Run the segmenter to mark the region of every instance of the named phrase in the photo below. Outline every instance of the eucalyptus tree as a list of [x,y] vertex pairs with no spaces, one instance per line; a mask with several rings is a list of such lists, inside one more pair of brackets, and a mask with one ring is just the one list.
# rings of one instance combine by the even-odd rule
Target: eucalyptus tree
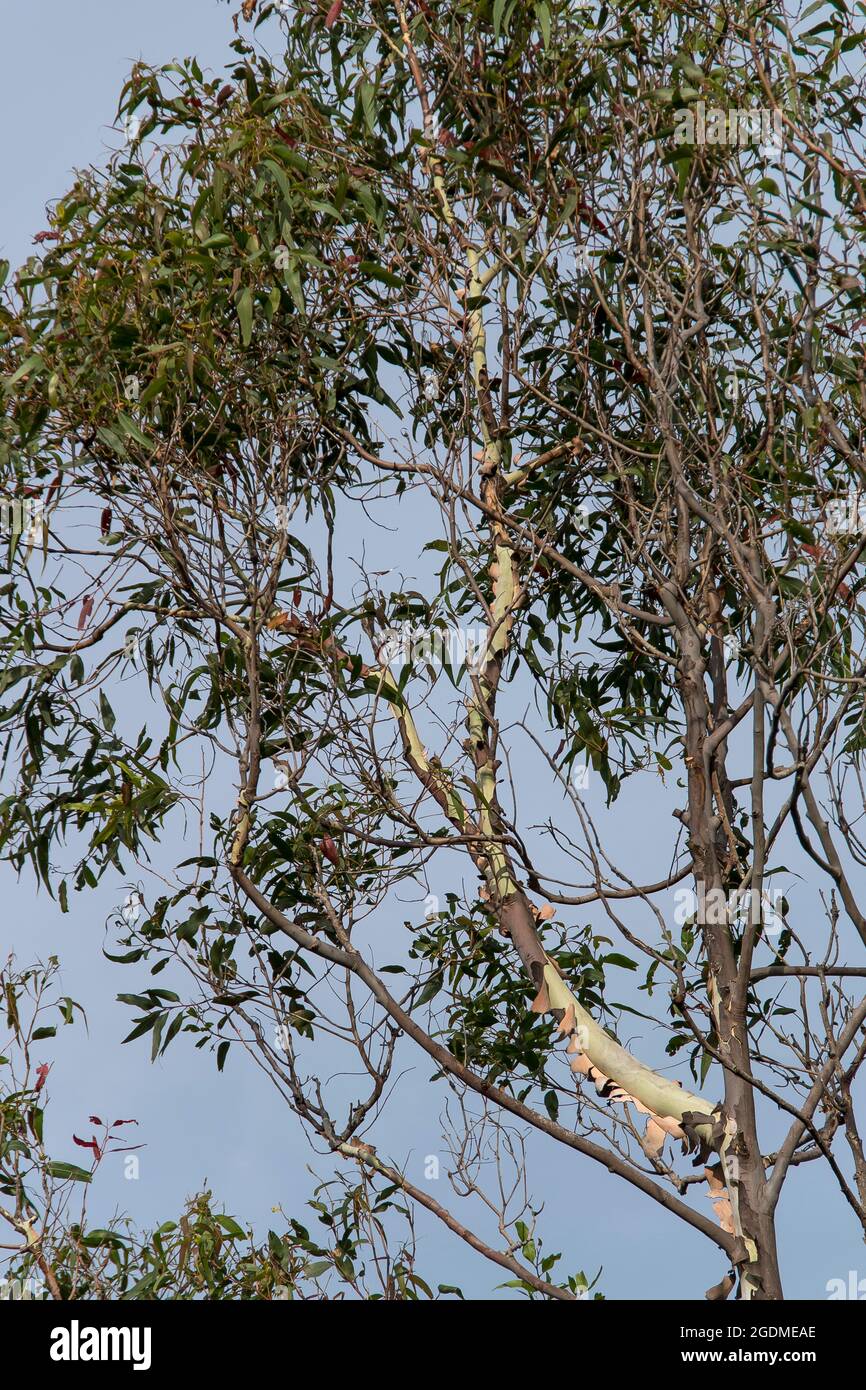
[[12,962],[0,969],[0,990],[5,1008],[2,1036],[0,1111],[0,1300],[112,1300],[303,1301],[342,1297],[405,1302],[460,1293],[446,1285],[434,1291],[417,1270],[412,1213],[401,1201],[373,1188],[365,1174],[338,1173],[319,1185],[310,1204],[318,1231],[276,1207],[283,1233],[270,1229],[264,1242],[217,1206],[209,1189],[188,1199],[180,1216],[144,1233],[130,1217],[115,1217],[100,1227],[91,1216],[94,1195],[99,1193],[100,1170],[119,1155],[131,1176],[142,1148],[135,1118],[106,1119],[92,1114],[80,1126],[89,1137],[73,1136],[78,1162],[52,1157],[45,1136],[46,1114],[52,1101],[52,1062],[38,1060],[47,1042],[82,1020],[82,1006],[60,992],[58,958],[22,970]]
[[[11,278],[0,324],[5,418],[0,446],[7,493],[31,518],[9,542],[9,578],[2,591],[7,794],[0,813],[5,854],[74,911],[71,897],[113,873],[133,887],[117,926],[119,958],[139,974],[169,968],[173,991],[141,982],[128,998],[156,1056],[185,1039],[217,1054],[246,1047],[320,1145],[432,1212],[535,1296],[574,1299],[587,1287],[533,1241],[533,1197],[514,1210],[479,1181],[485,1162],[533,1132],[571,1150],[576,1172],[598,1163],[719,1248],[720,1281],[708,1297],[782,1298],[775,1224],[783,1187],[813,1161],[866,1230],[866,1171],[854,1100],[866,1046],[862,907],[863,585],[864,259],[863,81],[853,70],[862,8],[839,1],[810,15],[778,6],[485,0],[248,4],[224,81],[188,62],[134,69],[119,102],[122,149],[55,204],[37,254]],[[421,1049],[454,1107],[454,1203],[446,1210],[370,1144],[403,1058]],[[461,1196],[492,1206],[500,1233],[492,1245],[455,1214]],[[774,887],[791,856],[822,882],[823,926],[805,888]],[[121,675],[153,702],[147,726],[136,733],[115,695]],[[322,1039],[355,1059],[356,1091],[316,1061]],[[662,846],[652,875],[634,871],[635,826],[650,814],[647,837]],[[636,982],[627,1004],[610,997],[622,969]]]

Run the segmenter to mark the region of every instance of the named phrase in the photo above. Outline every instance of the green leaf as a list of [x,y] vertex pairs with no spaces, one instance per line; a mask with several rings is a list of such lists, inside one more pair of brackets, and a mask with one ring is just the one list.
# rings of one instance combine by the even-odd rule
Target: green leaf
[[637,966],[636,962],[627,957],[618,953],[611,953],[602,958],[603,964],[613,964],[625,969],[632,970],[636,970]]
[[359,273],[367,275],[391,287],[402,287],[403,282],[401,278],[374,261],[364,260],[358,266]]
[[25,360],[8,380],[6,384],[9,388],[14,385],[26,376],[32,373],[44,370],[44,363],[41,357],[37,354],[33,354]]
[[366,124],[370,134],[374,134],[376,129],[376,90],[374,84],[364,79],[360,84],[359,91],[362,108]]
[[135,422],[128,415],[119,411],[116,418],[124,433],[135,440],[136,442],[145,447],[150,447],[150,442]]
[[253,327],[253,304],[251,290],[247,287],[242,290],[238,298],[236,307],[241,330],[242,342],[244,346],[249,346],[252,337]]
[[551,15],[549,7],[545,0],[541,0],[541,3],[535,5],[535,14],[539,27],[545,49],[549,48],[551,35]]
[[113,730],[116,722],[116,718],[113,710],[103,690],[100,690],[99,696],[100,710],[104,724],[109,731]]
[[62,1161],[51,1161],[46,1166],[46,1170],[50,1176],[63,1180],[68,1180],[89,1183],[93,1177],[91,1173],[74,1164]]
[[443,976],[442,972],[436,972],[424,985],[420,992],[416,997],[416,1004],[420,1005],[428,1002],[437,996],[441,989],[443,984]]
[[292,193],[285,172],[273,159],[265,159],[264,166],[273,177],[279,188],[284,200],[290,208],[293,202]]
[[498,39],[502,31],[502,25],[503,13],[508,0],[495,0],[493,11],[493,20],[494,36]]
[[129,1244],[128,1238],[122,1236],[108,1229],[96,1228],[87,1233],[82,1242],[87,1248],[93,1248],[104,1246],[111,1248],[120,1249]]
[[160,1015],[155,1013],[147,1017],[140,1020],[123,1041],[125,1043],[132,1041],[143,1035],[154,1027]]
[[238,1223],[231,1217],[224,1215],[216,1215],[216,1222],[232,1237],[236,1239],[246,1239],[246,1233]]

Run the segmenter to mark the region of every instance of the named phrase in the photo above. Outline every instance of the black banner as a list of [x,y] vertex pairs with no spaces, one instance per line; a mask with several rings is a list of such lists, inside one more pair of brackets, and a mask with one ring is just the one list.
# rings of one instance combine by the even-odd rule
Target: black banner
[[[359,1338],[374,1327],[381,1336],[383,1310],[364,1312],[361,1303],[264,1302],[248,1303],[61,1303],[23,1299],[0,1302],[0,1344],[5,1372],[17,1346],[30,1369],[51,1384],[81,1373],[142,1376],[187,1370],[230,1374],[264,1370],[265,1364],[291,1350],[291,1359],[312,1355],[337,1375],[341,1343],[319,1341],[324,1331],[331,1337],[348,1319]],[[708,1367],[756,1366],[784,1372],[799,1366],[824,1373],[846,1367],[863,1333],[863,1311],[855,1299],[837,1301],[770,1304],[579,1301],[556,1327],[577,1339],[563,1346],[563,1355],[578,1376],[583,1353],[593,1360],[600,1351],[616,1370],[675,1371],[689,1367],[701,1374]],[[418,1304],[397,1314],[397,1324],[388,1321],[388,1335],[399,1334],[405,1317],[422,1317],[423,1363],[428,1375],[439,1347],[443,1368],[456,1355],[463,1375],[475,1358],[489,1366],[491,1357],[523,1343],[513,1317],[527,1318],[526,1331],[537,1336],[539,1310],[517,1302],[496,1300],[498,1315],[477,1320],[472,1303]],[[365,1343],[345,1344],[344,1373],[356,1378]],[[460,1344],[442,1338],[442,1318],[466,1320]],[[379,1377],[383,1347],[378,1343],[369,1371]],[[503,1314],[508,1313],[509,1338],[502,1337]],[[554,1372],[557,1357],[551,1345],[549,1369]],[[396,1342],[385,1361],[398,1354]]]

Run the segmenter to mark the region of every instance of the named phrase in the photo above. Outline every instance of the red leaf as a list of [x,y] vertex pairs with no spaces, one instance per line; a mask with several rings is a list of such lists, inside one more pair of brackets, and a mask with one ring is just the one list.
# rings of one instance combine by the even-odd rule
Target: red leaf
[[106,507],[101,514],[100,528],[102,537],[106,536],[110,532],[112,517],[112,511],[111,507]]
[[85,626],[93,610],[94,602],[92,596],[88,595],[83,600],[78,622],[78,630],[81,631]]
[[581,201],[578,206],[578,210],[582,219],[589,222],[592,227],[603,232],[607,233],[608,229],[606,225],[598,215],[585,202]]
[[33,240],[35,244],[44,244],[45,242],[58,240],[60,236],[59,232],[41,231],[34,236]]
[[73,1134],[73,1140],[75,1144],[83,1148],[91,1149],[97,1159],[101,1157],[100,1148],[95,1138],[89,1141],[83,1140]]
[[58,490],[62,481],[62,473],[58,473],[50,485],[47,492],[45,501],[46,507],[50,506],[54,496]]
[[50,1064],[45,1063],[38,1066],[36,1070],[37,1078],[37,1083],[34,1090],[38,1093],[45,1084],[50,1068]]
[[138,1125],[139,1122],[135,1119],[117,1119],[112,1124],[112,1129],[121,1125],[133,1124]]
[[217,96],[216,100],[219,107],[223,106],[232,94],[234,87],[230,84],[226,84],[220,91]]
[[333,28],[339,20],[343,9],[343,0],[335,0],[329,10],[325,20],[325,28],[329,30]]
[[322,843],[322,850],[324,854],[330,862],[336,865],[339,861],[339,854],[335,843],[330,836],[326,834],[323,838]]
[[103,1126],[103,1121],[98,1117],[92,1114],[89,1118],[90,1123],[100,1126]]

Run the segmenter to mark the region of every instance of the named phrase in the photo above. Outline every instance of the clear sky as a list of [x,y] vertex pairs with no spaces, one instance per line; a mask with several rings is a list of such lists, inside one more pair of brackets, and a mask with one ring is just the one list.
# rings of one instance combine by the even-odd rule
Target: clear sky
[[[87,1008],[89,1031],[67,1029],[53,1058],[50,1139],[54,1157],[76,1158],[71,1138],[93,1112],[138,1118],[143,1149],[138,1183],[125,1182],[119,1157],[100,1177],[92,1215],[100,1219],[121,1208],[142,1224],[172,1218],[205,1180],[229,1211],[265,1230],[275,1204],[305,1220],[303,1203],[313,1184],[307,1165],[326,1175],[329,1162],[314,1155],[295,1121],[257,1070],[238,1053],[219,1077],[211,1059],[177,1041],[162,1062],[151,1067],[144,1045],[119,1046],[130,1026],[130,1010],[114,1002],[117,992],[136,987],[131,973],[104,960],[105,920],[122,900],[125,886],[106,884],[90,896],[74,898],[67,917],[26,878],[17,883],[8,868],[0,865],[0,951],[14,946],[21,963],[53,953],[60,957],[66,989]],[[203,67],[222,68],[233,32],[230,8],[213,0],[36,0],[16,5],[7,0],[2,17],[0,187],[3,191],[0,253],[17,264],[32,252],[32,235],[45,226],[44,205],[66,191],[73,166],[99,162],[120,137],[111,127],[117,96],[133,59],[159,62],[194,53]],[[695,1298],[723,1275],[721,1258],[708,1243],[586,1159],[530,1142],[531,1189],[547,1210],[540,1229],[553,1247],[566,1250],[568,1268],[605,1269],[600,1286],[609,1297]],[[827,1280],[866,1266],[854,1224],[838,1193],[818,1184],[808,1165],[792,1174],[781,1208],[781,1241],[788,1296],[823,1299]],[[387,1127],[391,1155],[420,1183],[424,1156],[440,1149],[438,1111],[446,1092],[428,1087],[429,1062],[416,1054]],[[480,1297],[499,1282],[496,1274],[433,1221],[421,1217],[420,1273],[462,1287]],[[658,786],[648,779],[632,802],[634,841],[628,862],[637,879],[652,880],[654,802]],[[544,805],[528,816],[539,821],[551,809]],[[445,1179],[434,1196],[448,1203]]]

